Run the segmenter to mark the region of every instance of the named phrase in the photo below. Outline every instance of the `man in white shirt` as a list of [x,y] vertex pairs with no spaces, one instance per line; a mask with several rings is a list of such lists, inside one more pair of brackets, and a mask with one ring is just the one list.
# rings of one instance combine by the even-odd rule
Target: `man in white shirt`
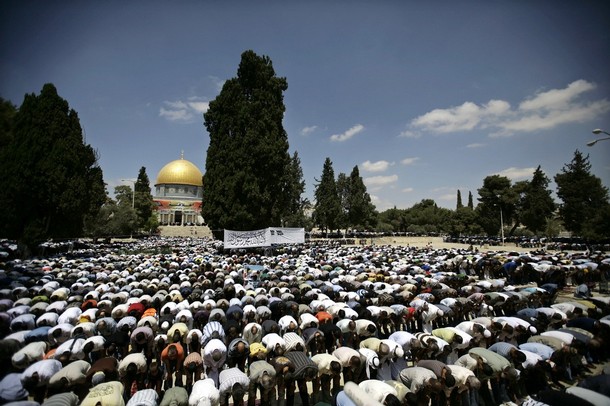
[[124,389],[128,394],[134,382],[140,385],[143,381],[148,368],[146,357],[141,353],[133,353],[128,355],[119,362],[118,369],[119,376],[124,386]]
[[188,402],[189,406],[219,406],[220,402],[220,393],[215,384],[214,380],[208,378],[200,380],[195,383],[191,392],[189,398]]
[[82,399],[87,394],[88,386],[86,383],[86,374],[91,366],[88,362],[81,360],[77,360],[68,364],[50,378],[49,383],[49,391],[54,390],[58,392],[76,392]]
[[41,341],[37,342],[33,342],[27,345],[15,353],[11,358],[12,363],[14,367],[20,369],[24,369],[35,362],[43,359],[45,354],[48,349],[48,343]]
[[400,381],[408,387],[413,392],[417,395],[420,400],[425,398],[429,395],[438,393],[442,390],[443,386],[432,371],[422,367],[409,367],[400,372]]
[[445,388],[445,392],[447,399],[450,399],[452,396],[462,400],[462,404],[479,404],[478,391],[481,385],[480,381],[476,377],[473,371],[465,367],[447,364],[447,368],[456,381],[456,384],[454,388]]
[[398,399],[398,393],[393,387],[382,381],[374,379],[370,380],[365,380],[359,383],[359,387],[365,391],[370,397],[376,401],[385,405],[390,405],[394,404],[399,405],[400,403]]
[[225,365],[227,354],[227,347],[220,339],[211,339],[204,347],[202,356],[208,378],[212,379],[217,388],[219,384],[219,377],[220,369]]
[[21,375],[21,382],[23,386],[37,402],[42,403],[44,399],[47,390],[47,386],[52,376],[62,369],[62,364],[56,360],[49,359],[39,361],[29,366]]
[[346,346],[344,346],[336,349],[332,354],[334,356],[341,362],[344,382],[351,381],[358,383],[361,373],[366,361],[364,356],[354,349]]
[[313,398],[316,399],[316,394],[318,399],[325,402],[329,402],[332,398],[331,391],[331,381],[332,383],[332,394],[338,393],[341,379],[342,365],[340,360],[336,356],[326,353],[321,353],[313,356],[312,360],[318,367],[318,376],[312,380],[313,390]]

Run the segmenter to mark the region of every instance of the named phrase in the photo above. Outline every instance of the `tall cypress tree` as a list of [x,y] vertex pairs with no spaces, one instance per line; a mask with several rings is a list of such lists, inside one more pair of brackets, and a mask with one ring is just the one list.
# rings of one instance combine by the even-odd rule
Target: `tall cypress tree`
[[341,211],[336,223],[337,227],[346,229],[352,225],[349,222],[350,200],[349,196],[351,188],[350,181],[346,174],[341,172],[338,176],[335,183],[338,197],[340,202]]
[[461,194],[461,192],[458,188],[457,193],[457,198],[456,209],[458,209],[458,210],[463,207],[462,199]]
[[316,201],[313,216],[315,225],[324,230],[336,230],[339,226],[339,221],[342,211],[340,198],[338,192],[331,160],[327,157],[324,162],[322,174],[321,178],[315,188],[315,197]]
[[472,193],[473,192],[469,191],[467,207],[472,210],[474,210],[473,197]]
[[92,147],[84,143],[83,135],[77,113],[69,107],[68,102],[60,97],[52,84],[45,84],[40,95],[27,94],[14,119],[11,138],[0,154],[0,197],[0,204],[3,209],[0,213],[0,235],[20,240],[29,247],[47,238],[79,237],[83,235],[85,217],[95,215],[106,199],[105,187],[102,172],[97,162],[97,156]]
[[356,165],[352,171],[349,178],[349,191],[347,199],[348,212],[347,215],[349,226],[354,227],[358,226],[366,229],[370,229],[376,225],[376,213],[375,209],[362,178],[359,173],[359,169]]
[[142,228],[149,222],[152,215],[153,215],[154,203],[150,188],[150,183],[145,167],[141,167],[139,171],[138,177],[135,183],[135,195],[134,204],[136,212],[138,216],[138,227]]
[[284,112],[283,93],[287,88],[287,79],[276,76],[270,59],[265,56],[259,56],[252,51],[247,51],[242,54],[236,77],[226,81],[219,95],[211,102],[208,110],[204,115],[204,124],[210,136],[203,186],[203,204],[202,213],[208,224],[213,230],[226,229],[248,230],[281,225],[281,221],[287,210],[290,159],[288,139],[282,123]]
[[305,227],[307,223],[305,212],[306,207],[309,203],[307,199],[302,198],[302,195],[305,191],[305,183],[301,166],[301,162],[297,152],[295,151],[291,159],[287,174],[288,174],[287,191],[286,189],[287,198],[287,211],[282,220],[282,224],[287,227]]

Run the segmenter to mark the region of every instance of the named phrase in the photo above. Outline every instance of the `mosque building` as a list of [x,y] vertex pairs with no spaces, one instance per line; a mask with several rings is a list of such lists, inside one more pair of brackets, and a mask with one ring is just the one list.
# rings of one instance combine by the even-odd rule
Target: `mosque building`
[[154,201],[159,223],[161,225],[200,225],[204,224],[204,220],[201,215],[202,198],[203,190],[203,177],[202,173],[195,164],[185,159],[182,152],[180,159],[175,160],[165,165],[158,173],[155,185]]

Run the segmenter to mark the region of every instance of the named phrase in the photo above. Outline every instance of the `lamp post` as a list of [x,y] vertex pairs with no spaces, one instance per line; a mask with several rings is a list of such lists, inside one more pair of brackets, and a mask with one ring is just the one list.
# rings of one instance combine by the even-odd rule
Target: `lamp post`
[[501,197],[500,195],[496,195],[496,196],[498,200],[497,206],[499,207],[500,211],[501,231],[500,229],[501,237],[501,245],[504,246],[504,236],[503,217],[503,212],[502,208],[501,201],[500,202]]
[[591,147],[597,143],[597,142],[610,139],[610,133],[601,129],[596,129],[591,132],[596,135],[600,134],[604,134],[608,136],[605,137],[596,139],[587,143],[586,145],[590,147]]
[[130,182],[133,184],[132,195],[132,208],[136,209],[135,208],[135,185],[137,181],[132,179],[121,179],[121,181],[126,182]]
[[503,220],[503,213],[501,205],[500,206],[500,211],[501,229],[501,241],[503,247],[504,245],[504,237]]

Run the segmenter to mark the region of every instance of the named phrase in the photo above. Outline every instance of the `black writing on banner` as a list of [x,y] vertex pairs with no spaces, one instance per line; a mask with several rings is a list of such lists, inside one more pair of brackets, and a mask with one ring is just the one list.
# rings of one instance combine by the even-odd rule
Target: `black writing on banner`
[[293,244],[304,243],[304,228],[268,228],[258,230],[246,231],[224,230],[224,244],[225,248],[237,248],[260,247],[265,247],[277,244]]
[[240,248],[260,246],[268,246],[269,244],[267,236],[266,229],[261,230],[245,231],[235,231],[225,230],[225,246],[232,248]]

